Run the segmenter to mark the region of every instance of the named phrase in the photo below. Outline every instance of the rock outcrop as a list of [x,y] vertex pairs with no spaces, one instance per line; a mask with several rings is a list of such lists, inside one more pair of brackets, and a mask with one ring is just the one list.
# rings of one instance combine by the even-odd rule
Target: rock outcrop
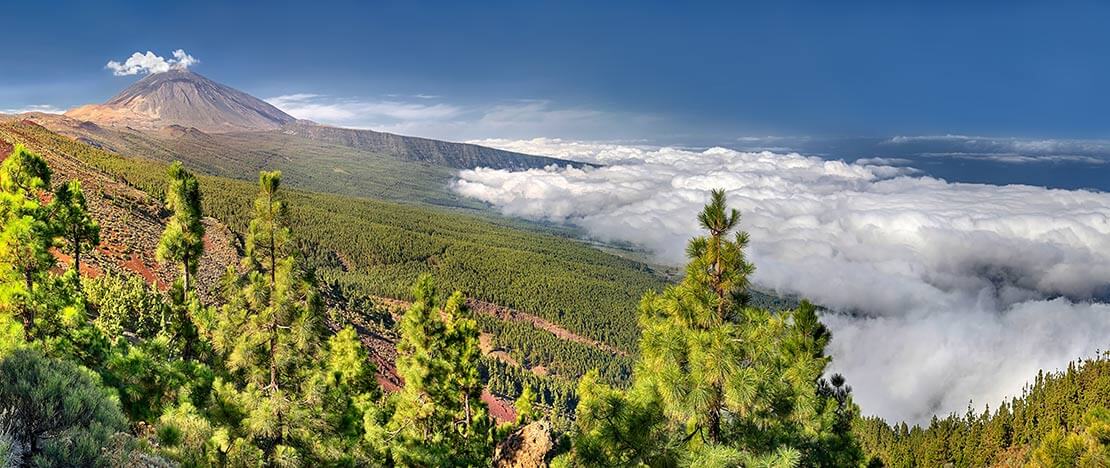
[[529,468],[546,467],[554,455],[555,441],[549,422],[542,420],[528,424],[512,433],[496,447],[493,459],[493,466],[497,468]]

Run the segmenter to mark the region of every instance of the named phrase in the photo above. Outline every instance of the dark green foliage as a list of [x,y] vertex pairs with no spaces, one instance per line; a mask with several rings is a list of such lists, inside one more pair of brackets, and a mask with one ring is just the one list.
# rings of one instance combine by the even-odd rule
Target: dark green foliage
[[868,457],[889,467],[934,466],[949,463],[960,467],[986,466],[1006,462],[1021,463],[1035,447],[1047,445],[1055,447],[1044,451],[1063,451],[1069,443],[1067,439],[1077,440],[1084,427],[1094,423],[1084,418],[1099,418],[1099,414],[1088,416],[1090,410],[1110,406],[1110,354],[1071,364],[1066,369],[1055,373],[1039,373],[1031,384],[1026,387],[1020,396],[1005,402],[993,411],[989,408],[980,413],[969,408],[965,415],[950,415],[944,418],[934,418],[927,427],[909,427],[903,422],[892,427],[879,418],[869,417],[855,420],[853,431]]
[[99,243],[99,235],[100,229],[98,223],[89,216],[86,200],[82,191],[79,181],[71,181],[60,186],[55,192],[51,210],[56,227],[56,233],[61,240],[62,250],[73,257],[72,268],[76,271],[80,272],[80,262],[82,253],[91,249]]
[[816,308],[804,301],[797,309],[775,312],[746,306],[748,278],[754,268],[744,260],[747,233],[732,234],[740,214],[726,208],[724,192],[716,190],[698,219],[708,235],[691,239],[686,252],[690,258],[683,281],[659,293],[649,292],[642,299],[640,352],[631,389],[622,391],[597,383],[597,373],[588,374],[579,385],[574,460],[583,465],[669,465],[678,463],[699,466],[830,464],[849,466],[859,461],[847,424],[857,411],[841,378],[829,383],[820,380],[829,358],[823,353],[830,335],[817,319]]
[[526,368],[544,366],[548,373],[571,381],[575,381],[592,369],[597,369],[605,382],[613,384],[626,383],[631,376],[632,358],[596,348],[597,347],[560,338],[545,330],[538,329],[529,322],[507,321],[484,315],[476,317],[483,332],[490,333],[494,347],[506,350],[517,363]]
[[122,340],[117,342],[101,371],[106,383],[117,389],[124,410],[131,420],[153,422],[168,407],[174,405],[182,395],[203,395],[212,384],[213,376],[211,370],[196,361],[179,359],[167,336],[163,335],[131,345]]
[[401,320],[401,338],[397,346],[397,372],[404,380],[404,388],[394,396],[396,410],[383,431],[392,442],[391,455],[398,463],[408,466],[479,466],[488,464],[492,453],[492,437],[493,429],[486,406],[481,400],[482,386],[479,369],[478,325],[469,316],[463,295],[457,291],[444,301],[438,294],[431,276],[422,276],[413,288],[414,302]]
[[155,286],[147,283],[139,275],[124,275],[109,273],[92,278],[84,278],[82,282],[86,300],[86,306],[95,325],[111,340],[131,335],[143,339],[153,339],[168,321],[172,310],[167,298],[158,292]]
[[104,464],[100,461],[101,449],[112,435],[126,428],[126,420],[120,411],[118,404],[100,384],[94,374],[73,363],[46,358],[41,353],[31,350],[16,350],[5,356],[0,362],[0,418],[5,418],[14,423],[12,433],[22,455],[22,463],[37,466],[92,466]]
[[532,388],[536,395],[535,410],[547,413],[556,427],[570,430],[566,416],[573,415],[574,409],[578,402],[575,384],[563,378],[540,376],[532,372],[485,356],[481,361],[482,373],[491,393],[510,399],[515,399],[522,395],[525,388]]
[[185,169],[179,161],[171,164],[168,170],[167,187],[165,194],[166,207],[170,210],[171,214],[158,245],[157,254],[158,261],[178,263],[181,265],[183,291],[190,292],[192,285],[190,279],[195,275],[203,249],[204,227],[201,220],[201,197],[198,180]]

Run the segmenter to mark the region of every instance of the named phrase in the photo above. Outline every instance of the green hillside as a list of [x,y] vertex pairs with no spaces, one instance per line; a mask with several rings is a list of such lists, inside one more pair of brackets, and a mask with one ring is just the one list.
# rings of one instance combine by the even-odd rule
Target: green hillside
[[295,135],[309,139],[363,150],[379,154],[393,155],[403,160],[420,162],[459,169],[482,167],[518,170],[533,168],[541,168],[552,164],[561,165],[585,166],[586,164],[554,158],[530,155],[470,144],[449,142],[424,138],[397,135],[369,130],[351,129],[311,124],[303,122],[294,122],[285,125],[278,132],[289,135]]
[[879,418],[864,418],[855,422],[853,430],[868,456],[888,467],[939,466],[977,467],[984,466],[1017,466],[1028,460],[1035,466],[1103,466],[1110,457],[1110,386],[1110,353],[1092,359],[1070,363],[1067,368],[1056,372],[1040,372],[1021,394],[995,408],[987,408],[980,412],[969,408],[964,415],[953,414],[943,418],[934,417],[927,427],[908,426],[904,423],[891,426]]
[[456,170],[450,167],[406,159],[393,154],[372,151],[319,141],[279,132],[207,133],[181,127],[168,127],[158,131],[144,131],[106,128],[90,123],[81,123],[62,117],[42,115],[34,119],[54,131],[113,153],[165,162],[180,160],[197,171],[212,175],[248,180],[261,169],[281,167],[289,185],[306,190],[379,199],[474,209],[483,208],[482,204],[460,197],[449,190],[449,183]]
[[[634,310],[642,292],[662,287],[662,272],[653,266],[612,255],[570,239],[513,228],[515,222],[485,219],[448,210],[353,197],[291,190],[288,194],[298,237],[310,262],[318,267],[320,276],[344,288],[366,294],[408,299],[410,286],[421,272],[432,272],[448,287],[458,289],[475,298],[539,315],[574,332],[632,351],[637,335]],[[23,142],[37,152],[59,151],[123,179],[159,198],[164,189],[165,162],[146,159],[126,158],[65,138],[36,125],[13,122],[0,125],[0,138]],[[223,177],[200,176],[206,213],[228,223],[237,232],[245,231],[249,207],[239,201],[250,198],[255,190],[252,183]]]

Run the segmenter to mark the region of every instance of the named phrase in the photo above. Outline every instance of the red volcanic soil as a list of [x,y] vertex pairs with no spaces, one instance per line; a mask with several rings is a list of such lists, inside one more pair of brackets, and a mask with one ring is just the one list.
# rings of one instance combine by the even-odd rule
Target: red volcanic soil
[[151,284],[155,284],[159,289],[164,291],[168,289],[168,285],[161,281],[153,269],[144,262],[142,258],[136,255],[130,255],[128,260],[124,261],[119,265],[143,277],[146,282]]
[[516,417],[515,409],[507,399],[500,398],[490,393],[488,389],[484,387],[481,397],[482,401],[488,406],[490,414],[494,419],[500,422],[508,422],[515,421]]
[[[392,393],[400,391],[401,387],[399,386],[391,380],[389,375],[379,373],[376,378],[377,381],[381,388],[387,392]],[[400,377],[392,376],[398,378]]]
[[[50,270],[56,274],[60,274],[69,269],[72,264],[72,256],[64,253],[57,249],[51,249],[51,252],[57,260],[57,264]],[[80,274],[85,277],[94,278],[104,274],[96,265],[83,261],[80,267]]]

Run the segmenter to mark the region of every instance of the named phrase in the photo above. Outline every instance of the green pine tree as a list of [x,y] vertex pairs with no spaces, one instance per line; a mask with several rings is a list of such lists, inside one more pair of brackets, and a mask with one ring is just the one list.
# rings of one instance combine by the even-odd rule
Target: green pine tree
[[398,344],[397,371],[404,380],[404,389],[395,396],[396,409],[385,430],[395,435],[394,458],[400,464],[414,466],[479,466],[488,464],[492,449],[492,425],[485,405],[481,400],[482,387],[478,366],[480,354],[477,323],[469,316],[463,295],[457,291],[444,302],[438,297],[433,278],[423,274],[413,289],[414,303],[406,312],[400,323],[401,338]]
[[0,236],[0,312],[11,318],[17,318],[22,326],[25,338],[28,342],[33,338],[37,310],[42,307],[35,295],[41,292],[36,286],[43,283],[55,261],[49,250],[52,245],[53,231],[48,221],[49,214],[40,201],[43,192],[49,188],[51,172],[44,159],[18,144],[0,167],[0,221],[4,222]]
[[271,463],[300,459],[306,455],[293,445],[306,447],[313,436],[310,427],[319,416],[305,400],[305,387],[317,372],[324,331],[320,299],[311,278],[300,268],[294,257],[283,203],[278,192],[280,172],[263,172],[260,176],[260,192],[254,203],[254,214],[247,235],[246,273],[240,276],[230,269],[229,300],[214,330],[214,347],[227,354],[227,366],[245,380],[245,391],[251,404],[244,424]]
[[46,161],[40,156],[31,152],[21,144],[16,144],[10,154],[0,166],[0,191],[10,194],[18,194],[28,197],[35,196],[50,187],[52,173]]
[[182,166],[181,161],[175,161],[168,170],[168,185],[165,193],[166,205],[171,214],[157,248],[157,259],[161,262],[173,262],[181,265],[182,277],[182,290],[187,293],[193,285],[191,279],[196,273],[203,250],[204,226],[202,222],[201,195],[198,180]]
[[538,413],[535,407],[537,402],[537,395],[531,385],[525,385],[523,390],[518,398],[514,402],[514,408],[516,412],[516,422],[517,426],[526,424],[537,418]]
[[724,191],[713,191],[711,201],[697,217],[708,236],[693,238],[688,245],[687,254],[691,260],[686,269],[686,276],[680,284],[666,289],[661,295],[647,294],[641,304],[641,326],[644,331],[641,339],[642,375],[649,379],[660,396],[668,416],[684,425],[688,423],[710,443],[717,444],[722,440],[722,415],[731,408],[737,411],[759,404],[753,397],[758,395],[758,385],[762,379],[757,360],[747,354],[748,348],[741,339],[744,332],[740,325],[743,319],[742,296],[754,267],[745,261],[743,250],[748,241],[746,232],[736,232],[734,238],[729,238],[740,219],[738,211],[726,209]]
[[1110,466],[1110,412],[1103,407],[1095,407],[1089,409],[1083,418],[1082,425],[1079,431],[1069,434],[1056,430],[1047,434],[1032,453],[1029,462],[1029,467],[1040,468],[1073,467],[1101,467]]
[[51,210],[54,214],[54,219],[59,237],[62,239],[62,250],[69,253],[73,259],[72,270],[79,273],[80,269],[82,252],[94,248],[99,242],[100,226],[89,214],[86,200],[79,181],[72,181],[60,186],[55,192]]
[[727,207],[724,192],[716,189],[697,219],[707,235],[692,238],[686,250],[689,260],[683,280],[659,293],[649,292],[642,300],[640,310],[640,352],[631,389],[627,393],[592,384],[580,387],[578,421],[580,434],[575,451],[580,460],[598,463],[729,465],[757,463],[788,466],[799,463],[858,463],[858,450],[838,459],[832,453],[855,446],[849,427],[856,410],[841,377],[831,384],[820,379],[830,359],[823,354],[830,335],[818,320],[815,307],[805,303],[796,310],[777,312],[748,307],[746,289],[754,268],[744,257],[748,234],[736,231],[741,215]]

